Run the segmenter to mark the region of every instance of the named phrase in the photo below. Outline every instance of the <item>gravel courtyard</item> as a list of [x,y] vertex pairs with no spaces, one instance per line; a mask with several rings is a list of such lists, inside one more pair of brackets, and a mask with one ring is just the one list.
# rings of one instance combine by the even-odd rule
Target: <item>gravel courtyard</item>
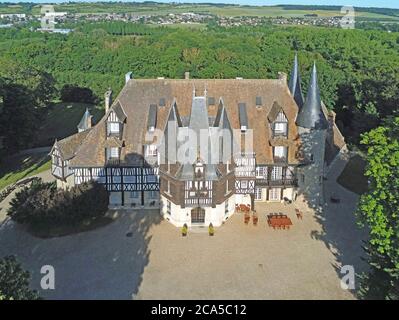
[[[353,264],[357,273],[366,268],[360,259],[362,253],[361,240],[366,237],[355,225],[353,213],[356,204],[357,196],[341,187],[334,181],[344,166],[346,161],[340,160],[335,163],[326,183],[326,199],[332,193],[341,197],[341,203],[327,205],[323,214],[316,214],[299,200],[295,205],[304,211],[303,221],[296,219],[293,205],[267,204],[257,209],[260,218],[258,226],[244,224],[242,215],[236,214],[221,227],[216,229],[214,237],[209,237],[206,229],[192,230],[186,238],[181,237],[179,230],[160,218],[157,212],[145,210],[128,213],[115,213],[118,217],[114,222],[97,230],[70,236],[45,240],[32,237],[10,221],[0,222],[0,257],[9,254],[14,254],[32,274],[32,284],[36,289],[40,288],[40,268],[44,265],[52,265],[55,269],[55,290],[39,291],[43,297],[53,299],[348,299],[356,298],[352,292],[340,289],[340,265]],[[294,224],[290,230],[274,230],[267,227],[265,215],[271,212],[283,212],[289,215]]]

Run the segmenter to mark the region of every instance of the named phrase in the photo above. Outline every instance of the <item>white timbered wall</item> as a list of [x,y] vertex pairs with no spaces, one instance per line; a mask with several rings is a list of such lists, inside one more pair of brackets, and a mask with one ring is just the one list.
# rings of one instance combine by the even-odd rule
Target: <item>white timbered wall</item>
[[74,169],[75,175],[75,184],[80,184],[92,180],[96,181],[99,183],[105,184],[108,191],[134,191],[159,191],[159,181],[158,168],[148,168],[134,167],[130,168],[108,167],[106,168],[78,168]]
[[213,191],[213,185],[212,181],[203,181],[186,181],[185,186],[185,205],[190,206],[212,205]]

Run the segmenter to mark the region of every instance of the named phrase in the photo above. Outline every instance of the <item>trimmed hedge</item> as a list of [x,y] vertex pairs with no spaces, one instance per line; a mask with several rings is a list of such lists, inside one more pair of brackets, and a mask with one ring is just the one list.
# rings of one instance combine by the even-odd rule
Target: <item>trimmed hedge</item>
[[42,224],[55,225],[75,225],[80,223],[85,220],[104,216],[108,209],[108,194],[102,185],[95,182],[88,182],[71,188],[67,190],[56,189],[56,183],[43,183],[42,180],[33,182],[30,187],[26,187],[17,193],[10,203],[10,207],[7,213],[13,220],[19,223],[31,225],[38,225]]

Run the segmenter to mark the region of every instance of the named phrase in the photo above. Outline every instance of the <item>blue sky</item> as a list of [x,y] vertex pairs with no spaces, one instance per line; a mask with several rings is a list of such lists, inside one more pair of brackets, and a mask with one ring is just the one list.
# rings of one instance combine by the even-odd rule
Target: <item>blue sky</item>
[[[363,7],[370,7],[393,8],[399,8],[399,0],[315,0],[249,0],[179,0],[175,0],[175,2],[192,2],[199,3],[203,2],[226,3],[242,4],[257,5],[265,5],[288,4],[295,4],[318,5],[349,5]],[[32,2],[40,3],[57,2],[65,2],[61,0],[26,0]],[[0,0],[0,2],[25,2],[25,1],[9,0],[4,1]],[[159,2],[170,2],[172,1],[166,0],[156,0]],[[134,0],[137,2],[142,2],[139,0]],[[89,0],[92,2],[95,0]],[[89,2],[88,0],[83,2]],[[128,0],[123,2],[129,2]]]

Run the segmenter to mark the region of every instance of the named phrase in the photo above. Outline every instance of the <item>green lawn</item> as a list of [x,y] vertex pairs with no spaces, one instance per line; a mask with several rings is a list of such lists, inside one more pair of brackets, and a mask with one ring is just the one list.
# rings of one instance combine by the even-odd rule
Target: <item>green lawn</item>
[[92,115],[94,123],[100,120],[104,113],[104,110],[102,110],[93,105],[80,103],[58,103],[51,106],[43,124],[39,130],[37,146],[51,146],[56,138],[59,140],[71,135],[77,132],[77,126],[81,119],[87,107]]
[[20,180],[21,179],[31,176],[50,169],[51,165],[50,159],[46,152],[41,154],[27,155],[15,155],[1,160],[0,167],[0,190],[7,186]]
[[337,182],[345,188],[351,191],[360,195],[367,191],[368,183],[367,177],[364,174],[366,162],[361,156],[357,155],[351,158],[339,177],[337,178]]

